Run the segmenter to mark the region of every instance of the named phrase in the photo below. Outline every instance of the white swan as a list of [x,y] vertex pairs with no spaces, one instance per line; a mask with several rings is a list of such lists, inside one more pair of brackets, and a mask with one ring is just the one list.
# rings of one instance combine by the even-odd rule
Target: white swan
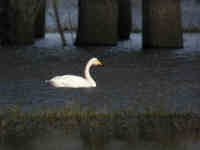
[[96,83],[93,78],[92,78],[90,74],[90,70],[91,66],[96,66],[101,65],[99,66],[104,65],[96,58],[91,58],[88,62],[85,68],[84,72],[85,78],[79,76],[71,75],[66,75],[53,77],[53,78],[47,81],[49,84],[55,87],[61,87],[78,88],[87,88],[96,87]]

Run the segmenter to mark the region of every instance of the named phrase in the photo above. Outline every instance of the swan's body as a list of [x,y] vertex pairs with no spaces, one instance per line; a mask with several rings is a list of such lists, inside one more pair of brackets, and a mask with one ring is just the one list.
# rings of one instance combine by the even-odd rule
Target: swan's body
[[102,65],[102,64],[97,58],[93,58],[89,60],[85,68],[85,73],[84,71],[85,78],[79,76],[73,75],[66,75],[53,77],[52,79],[48,80],[48,84],[49,82],[52,86],[57,87],[61,87],[78,88],[85,88],[96,87],[96,83],[92,77],[91,78],[90,72],[90,68],[93,66]]

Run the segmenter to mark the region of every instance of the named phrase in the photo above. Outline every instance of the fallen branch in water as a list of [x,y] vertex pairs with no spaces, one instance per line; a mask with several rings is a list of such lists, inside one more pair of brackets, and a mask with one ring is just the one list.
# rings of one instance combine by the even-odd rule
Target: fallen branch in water
[[58,8],[57,4],[57,0],[52,0],[53,7],[55,15],[57,27],[61,37],[62,43],[62,45],[63,49],[66,45],[67,47],[67,44],[64,36],[64,32],[63,32],[59,17]]

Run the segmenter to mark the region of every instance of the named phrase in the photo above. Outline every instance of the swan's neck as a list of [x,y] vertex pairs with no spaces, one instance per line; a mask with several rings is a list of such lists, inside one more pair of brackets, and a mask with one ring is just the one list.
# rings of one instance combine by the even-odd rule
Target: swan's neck
[[90,73],[90,69],[92,65],[93,64],[89,62],[87,65],[86,65],[84,74],[87,81],[88,79],[89,83],[92,83],[90,84],[94,87],[96,87],[96,83],[92,77],[91,77]]

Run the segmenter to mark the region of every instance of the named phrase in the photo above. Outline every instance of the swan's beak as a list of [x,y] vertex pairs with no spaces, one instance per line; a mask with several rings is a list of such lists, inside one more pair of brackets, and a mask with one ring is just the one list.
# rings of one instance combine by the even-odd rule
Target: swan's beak
[[104,65],[99,61],[97,61],[97,65],[102,66]]

